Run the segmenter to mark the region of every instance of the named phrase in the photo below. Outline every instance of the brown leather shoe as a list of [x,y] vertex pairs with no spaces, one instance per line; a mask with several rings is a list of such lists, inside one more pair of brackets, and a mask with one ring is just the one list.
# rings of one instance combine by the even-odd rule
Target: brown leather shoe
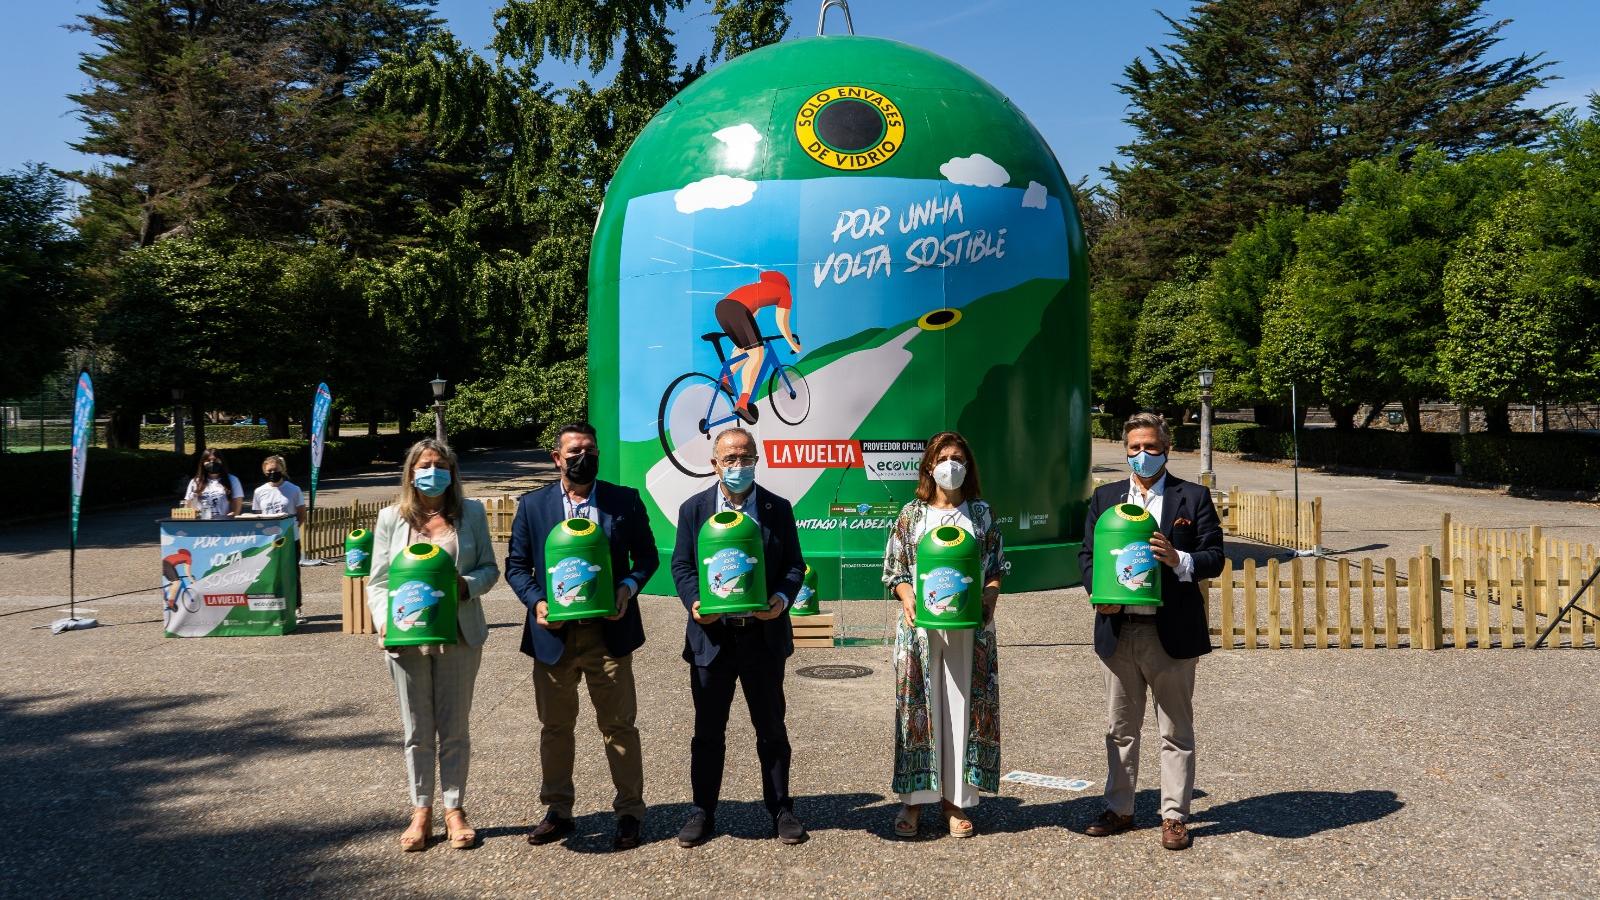
[[1170,850],[1183,850],[1189,848],[1192,843],[1192,838],[1185,823],[1176,819],[1164,819],[1162,824],[1161,843],[1164,848]]
[[1124,816],[1116,814],[1109,810],[1105,810],[1095,821],[1085,828],[1084,834],[1093,837],[1104,837],[1114,835],[1131,828],[1133,824],[1133,815]]
[[559,816],[551,811],[537,826],[528,833],[527,840],[529,844],[539,846],[555,842],[572,833],[576,829],[574,820]]

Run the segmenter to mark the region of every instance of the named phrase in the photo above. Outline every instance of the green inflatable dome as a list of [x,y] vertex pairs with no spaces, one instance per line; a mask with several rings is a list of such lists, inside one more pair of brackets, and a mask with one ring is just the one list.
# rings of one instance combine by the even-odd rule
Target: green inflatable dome
[[[601,435],[602,476],[642,489],[663,554],[672,549],[679,504],[712,484],[711,438],[729,426],[749,427],[759,442],[759,484],[794,502],[806,561],[817,570],[820,599],[881,598],[881,562],[888,526],[917,485],[917,462],[930,435],[953,428],[970,440],[1013,567],[1007,590],[1045,589],[1078,582],[1076,556],[1090,483],[1088,290],[1085,245],[1068,185],[1050,149],[1024,116],[994,88],[955,63],[903,44],[863,36],[826,36],[785,42],[743,55],[697,80],[649,122],[622,162],[605,198],[590,261],[589,412]],[[659,573],[649,590],[670,593],[670,579]]]

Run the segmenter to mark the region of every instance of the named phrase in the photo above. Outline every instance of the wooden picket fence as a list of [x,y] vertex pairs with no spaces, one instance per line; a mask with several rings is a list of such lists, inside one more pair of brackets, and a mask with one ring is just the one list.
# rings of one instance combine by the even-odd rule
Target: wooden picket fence
[[379,501],[367,502],[352,501],[348,506],[320,506],[311,510],[302,532],[303,556],[322,559],[343,557],[346,536],[348,532],[357,528],[374,528],[378,512],[388,503]]
[[498,542],[509,542],[516,510],[520,495],[496,495],[475,498],[483,504],[487,514],[491,539]]
[[1320,497],[1300,501],[1298,529],[1296,523],[1296,506],[1293,498],[1280,496],[1278,492],[1243,492],[1236,485],[1218,499],[1218,509],[1225,533],[1276,546],[1299,550],[1313,550],[1321,548],[1322,502]]
[[[1441,558],[1449,563],[1460,557],[1466,564],[1466,573],[1477,573],[1480,562],[1487,563],[1491,572],[1498,572],[1501,560],[1510,560],[1514,571],[1520,572],[1524,560],[1533,559],[1538,567],[1550,559],[1566,561],[1578,558],[1590,571],[1600,559],[1597,544],[1547,537],[1542,526],[1532,525],[1525,529],[1487,528],[1455,522],[1450,513],[1443,513],[1441,523]],[[1538,576],[1544,579],[1546,572],[1539,567]],[[1454,569],[1446,568],[1446,578]]]
[[[1399,648],[1426,649],[1531,646],[1554,612],[1561,608],[1593,570],[1593,564],[1577,558],[1545,561],[1543,570],[1529,557],[1518,569],[1508,557],[1493,568],[1485,559],[1473,574],[1464,560],[1453,560],[1448,575],[1430,547],[1423,547],[1418,555],[1405,560],[1294,559],[1285,564],[1273,559],[1263,566],[1250,559],[1237,568],[1228,563],[1219,577],[1202,585],[1212,599],[1213,634],[1223,649],[1352,649]],[[1594,620],[1573,612],[1551,636],[1546,646],[1600,646]],[[1592,590],[1579,605],[1600,613],[1600,597]]]

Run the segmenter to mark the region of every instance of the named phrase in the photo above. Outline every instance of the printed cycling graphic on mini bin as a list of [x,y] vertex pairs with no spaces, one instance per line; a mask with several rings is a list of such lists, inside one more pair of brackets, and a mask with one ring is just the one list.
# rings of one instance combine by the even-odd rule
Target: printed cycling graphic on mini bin
[[[1011,186],[1009,174],[984,155],[952,158],[925,180],[858,175],[754,182],[720,175],[629,201],[623,230],[619,292],[619,354],[623,392],[620,420],[626,467],[648,470],[647,491],[670,522],[683,498],[705,486],[712,434],[741,422],[732,409],[746,394],[757,420],[753,428],[765,448],[782,441],[841,441],[892,437],[856,431],[876,408],[886,403],[942,413],[944,387],[901,382],[909,360],[920,352],[944,352],[941,329],[962,327],[1025,329],[1038,323],[1025,317],[1007,321],[1007,292],[1033,281],[1064,285],[1068,277],[1063,209],[1040,185]],[[739,354],[718,304],[753,296],[755,337],[765,337],[761,374],[729,371],[725,363]],[[799,503],[825,466],[781,474],[769,468],[763,459],[762,482]],[[762,140],[753,127],[736,124],[715,133],[725,146]],[[700,373],[699,389],[663,396],[685,373]],[[950,360],[979,377],[1001,359]],[[801,348],[795,354],[779,326],[785,298],[789,331]],[[786,281],[789,297],[775,299],[766,288]],[[719,335],[721,355],[706,336]]]

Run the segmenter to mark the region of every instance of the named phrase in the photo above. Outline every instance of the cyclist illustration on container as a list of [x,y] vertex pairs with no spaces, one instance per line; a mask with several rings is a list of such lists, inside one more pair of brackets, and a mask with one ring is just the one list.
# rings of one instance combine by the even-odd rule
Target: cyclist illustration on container
[[[734,289],[715,305],[714,316],[723,331],[704,334],[700,338],[712,344],[721,366],[715,376],[693,371],[678,376],[663,393],[658,414],[658,435],[667,457],[678,470],[695,478],[712,475],[705,450],[713,432],[733,422],[755,423],[760,415],[755,404],[763,387],[770,410],[786,425],[797,426],[810,414],[811,395],[803,373],[793,365],[779,362],[773,342],[783,340],[797,357],[801,351],[800,337],[791,328],[793,294],[788,278],[778,271],[761,270],[757,281]],[[762,335],[757,321],[758,311],[772,306],[780,335]],[[722,341],[727,339],[735,352],[731,356],[723,350]],[[698,446],[690,447],[692,439],[701,439]]]
[[176,612],[180,602],[185,610],[191,613],[199,612],[199,599],[190,588],[193,582],[192,569],[192,557],[188,549],[180,549],[170,555],[163,557],[164,593],[167,612]]
[[752,393],[756,390],[765,363],[766,347],[757,323],[756,312],[767,307],[773,307],[779,332],[797,357],[801,351],[800,341],[792,332],[790,326],[793,298],[789,280],[780,271],[761,271],[757,282],[736,288],[717,304],[714,311],[716,319],[735,348],[744,355],[744,360],[729,360],[733,384],[724,375],[723,384],[737,389],[737,399],[732,412],[749,425],[757,422],[757,414],[750,406]]

